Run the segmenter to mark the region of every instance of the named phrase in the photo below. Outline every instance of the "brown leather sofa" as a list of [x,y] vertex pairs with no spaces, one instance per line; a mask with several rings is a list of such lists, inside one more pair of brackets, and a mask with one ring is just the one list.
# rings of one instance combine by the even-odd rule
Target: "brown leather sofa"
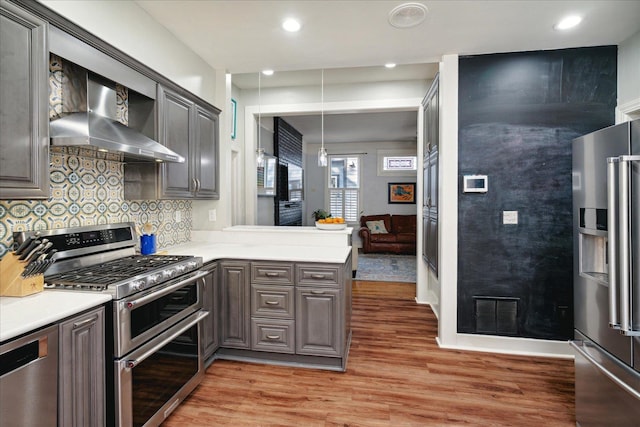
[[[383,253],[406,254],[416,254],[417,225],[417,215],[397,215],[383,214],[381,215],[373,215],[361,216],[359,234],[362,240],[364,253]],[[383,221],[387,233],[372,233],[367,226],[367,221]]]

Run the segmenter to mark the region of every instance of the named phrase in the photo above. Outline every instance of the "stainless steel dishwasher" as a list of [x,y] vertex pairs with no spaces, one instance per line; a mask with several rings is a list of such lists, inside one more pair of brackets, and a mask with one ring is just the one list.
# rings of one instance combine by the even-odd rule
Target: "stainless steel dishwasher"
[[28,335],[0,345],[0,426],[57,426],[57,387],[58,365],[58,326],[54,325],[37,331]]

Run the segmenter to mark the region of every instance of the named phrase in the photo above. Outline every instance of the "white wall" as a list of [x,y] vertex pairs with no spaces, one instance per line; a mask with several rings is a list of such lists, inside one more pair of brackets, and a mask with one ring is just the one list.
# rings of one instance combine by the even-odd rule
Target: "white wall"
[[619,44],[618,51],[618,110],[617,123],[631,118],[640,118],[640,32],[637,33]]
[[[387,198],[387,183],[392,182],[416,182],[416,173],[400,176],[379,176],[377,168],[377,150],[410,150],[415,156],[416,152],[416,142],[351,142],[346,144],[325,143],[325,147],[330,155],[337,154],[358,154],[361,159],[361,205],[362,215],[385,214],[416,214],[418,204],[389,204]],[[303,225],[313,225],[312,212],[321,208],[329,210],[329,202],[326,197],[327,168],[317,167],[317,154],[320,144],[304,144],[305,174],[305,208],[303,214]],[[361,248],[361,242],[357,232],[359,225],[354,225],[353,245]]]

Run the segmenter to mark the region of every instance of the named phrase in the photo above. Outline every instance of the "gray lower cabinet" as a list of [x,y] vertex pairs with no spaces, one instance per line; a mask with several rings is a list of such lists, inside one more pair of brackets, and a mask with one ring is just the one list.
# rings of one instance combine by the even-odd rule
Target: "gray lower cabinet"
[[250,336],[250,268],[250,263],[237,261],[222,261],[219,265],[220,270],[221,288],[221,307],[220,311],[221,319],[221,346],[229,348],[245,349],[251,347]]
[[48,112],[48,59],[49,55],[47,39],[48,23],[14,5],[2,0],[0,4],[0,199],[47,199],[49,195],[49,164],[48,149],[49,145],[48,130],[49,123]]
[[58,425],[78,427],[93,426],[99,427],[105,425],[105,337],[104,308],[100,307],[65,321],[59,324],[59,386],[58,413],[59,421]]
[[258,261],[248,262],[224,261],[219,264],[221,284],[221,314],[222,339],[216,357],[239,360],[263,361],[269,363],[290,364],[345,371],[351,330],[351,257],[343,264],[309,263]]
[[205,362],[208,363],[219,346],[218,310],[217,303],[219,300],[219,283],[217,275],[217,264],[213,263],[203,267],[210,273],[204,279],[203,308],[209,312],[209,316],[204,320],[203,327],[204,355]]
[[279,263],[253,262],[251,268],[251,326],[252,350],[295,354],[295,342],[294,269],[292,263]]
[[343,335],[344,323],[342,305],[344,301],[341,290],[341,268],[319,265],[297,265],[297,271],[298,279],[296,291],[296,319],[297,323],[296,342],[296,353],[308,355],[329,356],[341,356],[343,349]]

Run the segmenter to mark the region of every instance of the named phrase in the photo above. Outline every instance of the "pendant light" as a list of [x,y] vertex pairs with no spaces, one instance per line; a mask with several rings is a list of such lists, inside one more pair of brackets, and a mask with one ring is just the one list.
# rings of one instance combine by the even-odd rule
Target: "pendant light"
[[259,102],[258,109],[258,147],[256,151],[256,163],[258,167],[262,167],[264,164],[264,154],[265,154],[264,150],[261,146],[261,74],[262,73],[258,72],[258,104]]
[[318,152],[318,167],[327,167],[328,161],[328,156],[327,151],[324,146],[324,69],[322,69],[321,80],[321,147]]

